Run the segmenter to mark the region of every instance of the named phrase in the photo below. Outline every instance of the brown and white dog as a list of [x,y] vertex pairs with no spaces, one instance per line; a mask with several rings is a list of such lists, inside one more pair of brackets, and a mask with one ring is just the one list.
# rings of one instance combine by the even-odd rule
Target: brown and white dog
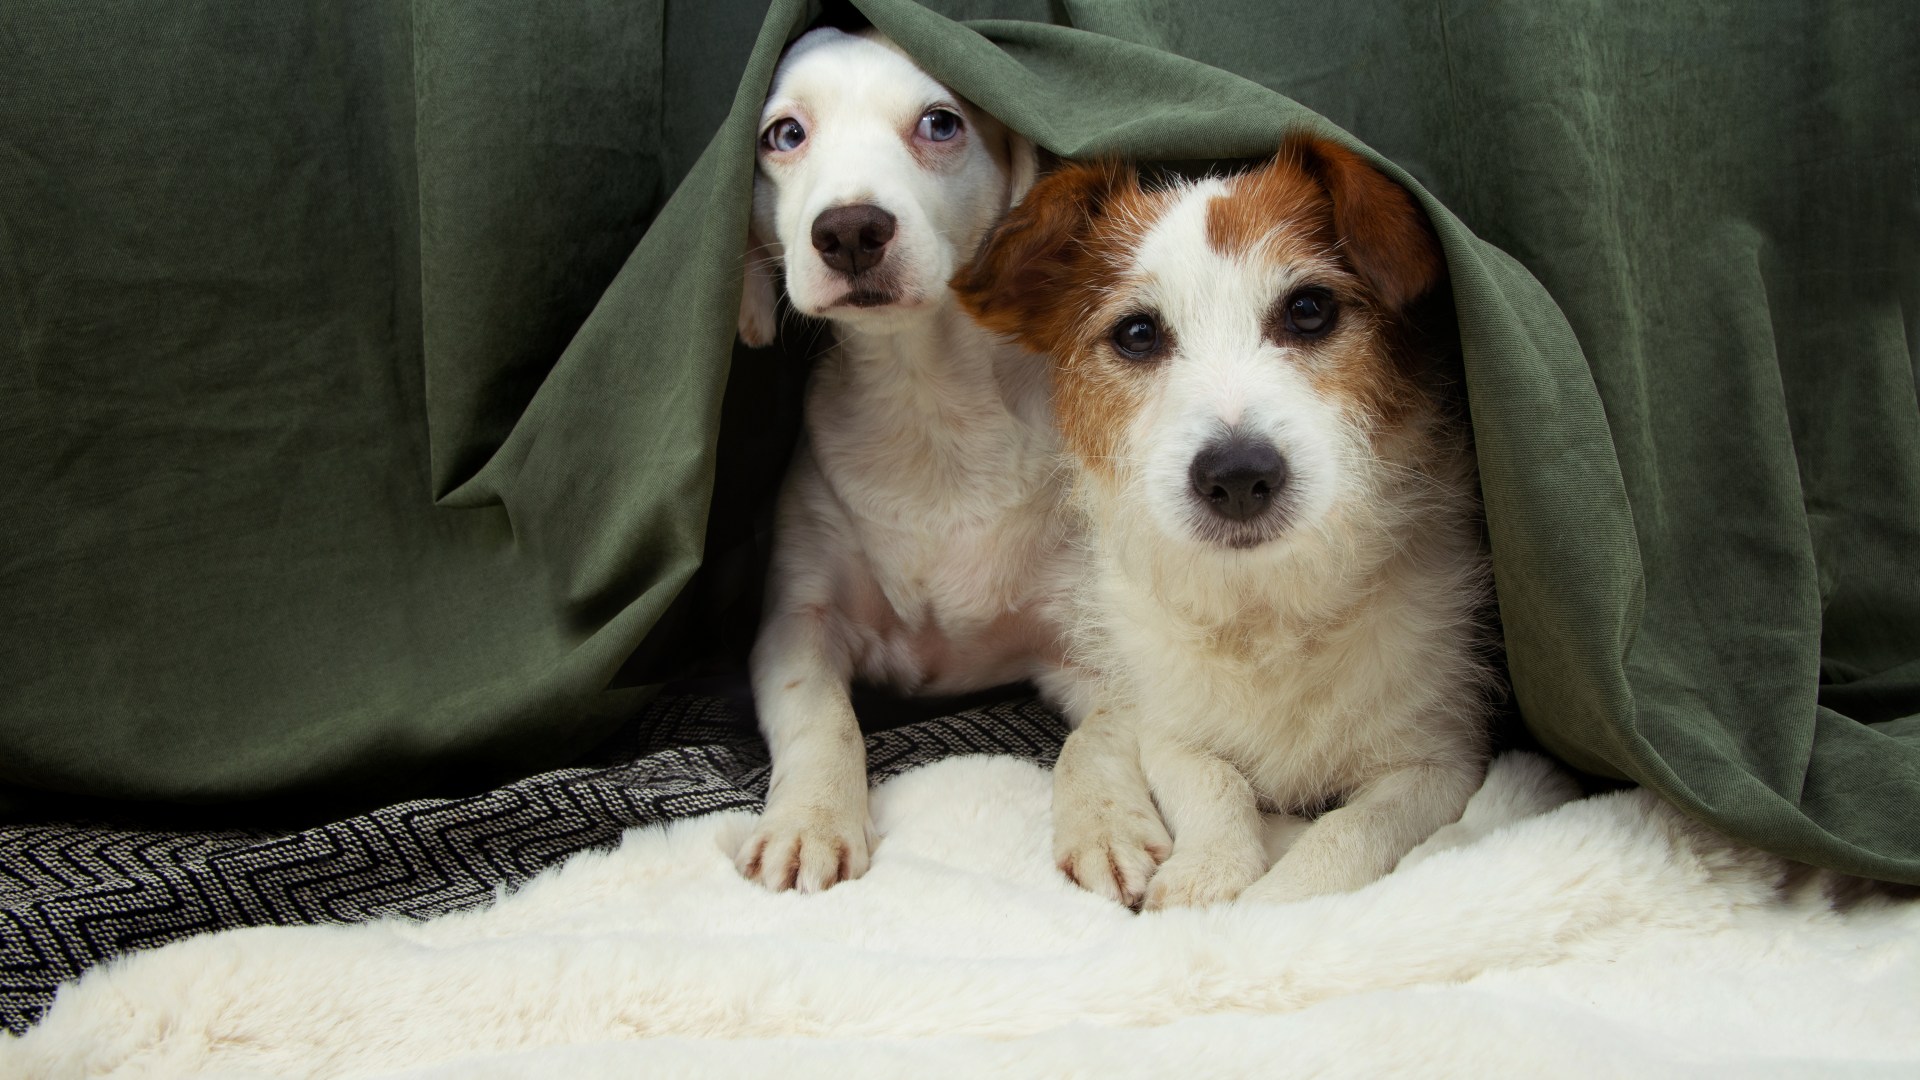
[[[743,874],[773,889],[820,890],[865,871],[870,851],[864,747],[848,693],[854,677],[913,693],[953,694],[1031,679],[1053,703],[1076,716],[1076,674],[1065,661],[1064,622],[1080,550],[1070,532],[1043,362],[969,320],[946,284],[989,228],[1033,183],[1036,153],[1028,141],[954,95],[883,38],[821,28],[796,39],[779,64],[763,113],[740,335],[748,345],[767,344],[776,332],[777,267],[794,309],[832,325],[836,345],[819,360],[807,388],[804,431],[780,497],[766,611],[750,662],[756,709],[773,758],[768,807],[736,858]],[[1136,894],[1168,842],[1130,747],[1086,739],[1061,770],[1067,836],[1109,867],[1108,850],[1120,850]]]
[[[1052,357],[1055,413],[1077,475],[1076,502],[1087,518],[1089,554],[1077,592],[1076,654],[1099,678],[1087,725],[1130,726],[1175,847],[1147,888],[1147,907],[1209,904],[1240,896],[1279,901],[1356,888],[1385,874],[1414,845],[1457,817],[1483,777],[1487,745],[1487,633],[1478,616],[1490,588],[1469,439],[1413,341],[1409,307],[1442,279],[1438,245],[1411,195],[1348,150],[1318,137],[1293,137],[1269,163],[1245,174],[1151,188],[1121,165],[1072,164],[1042,180],[995,231],[954,287],[982,324]],[[1262,843],[1261,805],[1301,813],[1332,803],[1271,868]]]

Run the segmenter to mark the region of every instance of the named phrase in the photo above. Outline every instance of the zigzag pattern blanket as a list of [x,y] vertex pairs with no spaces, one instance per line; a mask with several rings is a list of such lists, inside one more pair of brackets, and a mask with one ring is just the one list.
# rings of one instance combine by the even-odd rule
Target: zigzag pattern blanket
[[[33,1077],[456,1080],[766,1077],[1354,1077],[1911,1077],[1920,1074],[1920,906],[1891,890],[1784,863],[1697,825],[1643,789],[1589,797],[1545,758],[1512,752],[1497,759],[1466,812],[1367,889],[1284,905],[1245,903],[1137,915],[1069,884],[1052,863],[1049,772],[1012,756],[952,757],[879,784],[871,807],[881,839],[867,875],[822,894],[772,893],[740,878],[732,860],[754,817],[729,811],[629,831],[616,849],[583,852],[487,906],[423,922],[397,918],[349,926],[261,927],[200,936],[96,969],[62,991],[44,1019],[20,1040],[0,1040],[0,1075]],[[1269,850],[1284,846],[1292,826],[1276,818]]]
[[[767,787],[765,748],[743,708],[720,698],[670,697],[656,700],[592,765],[550,771],[467,798],[413,800],[317,827],[282,833],[240,831],[158,832],[80,823],[0,828],[0,1024],[18,1034],[38,1020],[60,984],[113,957],[212,931],[246,926],[354,923],[390,917],[423,919],[480,906],[575,852],[614,845],[628,828],[727,810],[759,810]],[[879,732],[868,739],[869,766],[876,782],[943,757],[966,753],[1008,754],[1050,763],[1065,732],[1060,720],[1032,701],[996,705]]]

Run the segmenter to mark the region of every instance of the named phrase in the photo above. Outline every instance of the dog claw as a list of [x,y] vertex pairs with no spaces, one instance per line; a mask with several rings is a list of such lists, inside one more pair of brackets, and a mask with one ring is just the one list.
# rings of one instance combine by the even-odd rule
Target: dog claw
[[869,848],[864,823],[856,821],[848,824],[819,819],[799,823],[763,820],[737,854],[735,864],[743,876],[773,891],[819,892],[863,875],[869,866]]
[[1167,857],[1170,845],[1156,838],[1140,834],[1126,835],[1118,833],[1057,846],[1057,864],[1065,875],[1081,887],[1130,908],[1138,907],[1160,862]]
[[1151,911],[1182,907],[1205,907],[1229,902],[1240,896],[1259,879],[1264,867],[1259,861],[1212,857],[1177,856],[1164,862],[1156,873],[1146,892],[1141,909]]

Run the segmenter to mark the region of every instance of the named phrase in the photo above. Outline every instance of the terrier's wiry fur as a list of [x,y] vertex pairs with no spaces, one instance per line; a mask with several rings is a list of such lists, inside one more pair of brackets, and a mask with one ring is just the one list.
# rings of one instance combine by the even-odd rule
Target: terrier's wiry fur
[[[1324,139],[1295,137],[1265,166],[1240,175],[1147,189],[1133,170],[1112,164],[1072,165],[1041,181],[954,282],[964,304],[986,325],[1053,357],[1055,412],[1077,474],[1076,503],[1086,516],[1088,557],[1078,589],[1074,655],[1098,675],[1088,709],[1106,725],[1131,728],[1175,849],[1148,886],[1148,907],[1207,904],[1243,895],[1277,901],[1358,887],[1386,873],[1412,846],[1458,816],[1485,768],[1488,680],[1482,610],[1490,586],[1468,436],[1413,339],[1409,309],[1444,273],[1437,244],[1409,194],[1348,150]],[[1308,813],[1334,803],[1271,868],[1259,840],[1260,807]]]

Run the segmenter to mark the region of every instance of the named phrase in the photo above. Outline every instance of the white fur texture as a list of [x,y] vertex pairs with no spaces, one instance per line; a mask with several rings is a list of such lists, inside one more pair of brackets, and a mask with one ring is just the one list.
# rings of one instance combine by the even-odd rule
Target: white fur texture
[[[822,28],[797,38],[781,60],[762,111],[760,130],[791,120],[804,135],[793,148],[759,145],[751,227],[756,267],[780,265],[793,306],[806,315],[833,319],[843,326],[880,330],[910,322],[914,314],[949,303],[946,282],[971,255],[982,234],[1034,180],[1035,158],[1032,144],[936,82],[884,37]],[[872,309],[843,306],[854,284],[815,255],[810,236],[815,220],[828,209],[864,204],[876,206],[895,216],[898,228],[870,284],[894,295],[893,302]],[[933,143],[917,126],[928,111],[940,108],[964,117],[963,125],[953,139]],[[770,317],[774,299],[769,290],[754,298]],[[743,319],[742,334],[751,344],[764,344]]]
[[485,910],[423,923],[230,931],[131,956],[66,987],[40,1027],[0,1046],[0,1076],[44,1078],[562,1077],[1137,1076],[1914,1076],[1920,1067],[1920,905],[1872,898],[1839,915],[1821,898],[1819,875],[1783,895],[1779,861],[1731,846],[1640,791],[1570,802],[1568,781],[1537,757],[1500,759],[1460,823],[1435,835],[1393,874],[1359,891],[1283,905],[1243,904],[1135,915],[1066,883],[1050,859],[1048,774],[1011,758],[954,759],[904,776],[875,791],[874,810],[886,838],[865,878],[822,894],[770,893],[738,878],[729,857],[753,819],[729,813],[631,833],[617,850],[581,854]]
[[[1175,186],[1135,246],[1116,253],[1121,272],[1088,326],[1114,326],[1149,311],[1170,345],[1134,370],[1140,406],[1128,415],[1111,459],[1082,465],[1076,491],[1091,520],[1075,655],[1099,675],[1095,703],[1138,734],[1141,760],[1174,846],[1146,887],[1147,908],[1213,905],[1242,895],[1282,903],[1364,885],[1461,812],[1485,767],[1487,674],[1476,611],[1488,595],[1489,566],[1476,521],[1471,458],[1430,403],[1389,422],[1330,374],[1396,367],[1378,327],[1384,313],[1339,263],[1287,235],[1312,235],[1307,226],[1281,217],[1269,222],[1273,250],[1222,251],[1208,227],[1213,209],[1245,197],[1224,179]],[[1228,433],[1276,450],[1287,466],[1264,514],[1230,525],[1201,498],[1189,470]],[[1307,287],[1352,297],[1324,339],[1278,334],[1271,328],[1274,310]],[[1341,805],[1318,817],[1277,864],[1261,849],[1259,806],[1315,809],[1337,796]],[[1296,168],[1283,157],[1267,170]]]
[[[914,693],[959,693],[1028,679],[1076,718],[1062,635],[1076,550],[1062,503],[1044,362],[980,329],[960,311],[947,282],[987,229],[1033,181],[1032,144],[955,97],[884,40],[822,28],[799,38],[782,60],[763,113],[763,130],[805,130],[790,148],[760,147],[753,230],[781,266],[795,308],[832,323],[837,345],[819,360],[806,391],[805,430],[780,496],[766,610],[751,659],[755,705],[774,760],[768,810],[736,854],[740,872],[770,888],[815,892],[864,873],[871,845],[862,741],[847,689],[855,677]],[[898,226],[877,265],[852,275],[829,265],[808,237],[823,211],[868,205],[889,213]],[[1077,799],[1087,819],[1109,804],[1126,805],[1136,831],[1160,828],[1128,744],[1106,757],[1077,753],[1060,772],[1068,795],[1092,789],[1073,777],[1095,776],[1104,793]],[[768,262],[752,260],[739,325],[749,344],[771,336],[773,296]],[[957,136],[935,144],[915,132],[928,115],[965,116]],[[885,294],[891,302],[847,307],[846,296]]]

